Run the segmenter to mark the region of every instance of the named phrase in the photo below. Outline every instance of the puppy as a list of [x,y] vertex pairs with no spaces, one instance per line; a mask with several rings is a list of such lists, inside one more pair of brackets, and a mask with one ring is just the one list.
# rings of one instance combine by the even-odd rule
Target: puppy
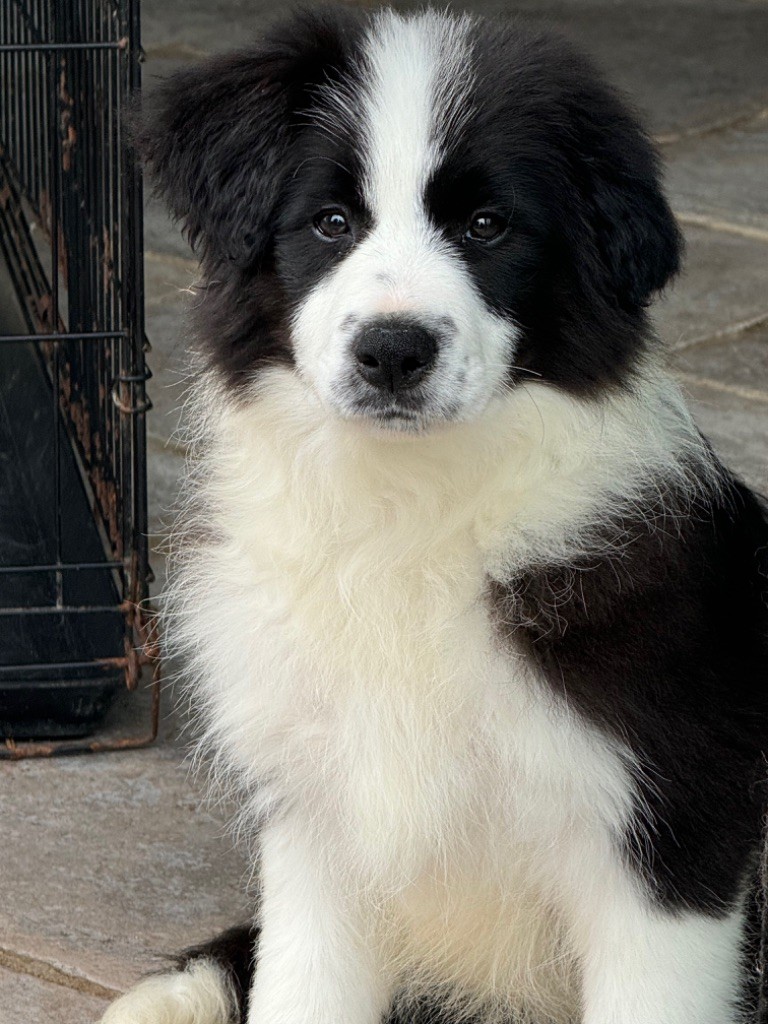
[[179,971],[149,979],[112,1006],[107,1024],[376,1024],[386,1021],[594,1024],[732,1024],[745,1019],[747,895],[760,843],[767,705],[766,521],[756,498],[721,466],[689,417],[648,320],[647,304],[679,268],[681,238],[661,189],[658,159],[634,116],[587,62],[561,41],[514,27],[439,12],[357,14],[347,11],[295,15],[256,45],[180,72],[159,87],[136,137],[155,180],[201,255],[202,279],[192,310],[197,373],[188,413],[194,451],[177,538],[167,625],[170,646],[187,660],[190,692],[214,775],[237,792],[245,831],[258,838],[260,893],[253,924],[182,957]]

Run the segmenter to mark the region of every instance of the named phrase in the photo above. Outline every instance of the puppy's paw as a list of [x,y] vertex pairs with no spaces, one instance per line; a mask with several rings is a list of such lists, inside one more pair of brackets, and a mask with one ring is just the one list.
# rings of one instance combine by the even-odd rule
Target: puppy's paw
[[102,1019],[101,1024],[239,1024],[236,1000],[228,974],[212,959],[193,960],[185,970],[151,977],[141,982],[111,1005]]

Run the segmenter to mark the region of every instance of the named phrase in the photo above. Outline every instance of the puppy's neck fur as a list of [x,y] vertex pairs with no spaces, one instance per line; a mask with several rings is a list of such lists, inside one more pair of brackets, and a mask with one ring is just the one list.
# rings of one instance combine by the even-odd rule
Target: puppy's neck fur
[[583,553],[592,530],[619,516],[641,515],[650,485],[657,500],[661,488],[692,493],[717,485],[709,450],[691,421],[677,386],[663,372],[647,370],[629,387],[587,402],[539,382],[521,385],[495,398],[475,422],[450,425],[423,435],[387,435],[331,415],[295,374],[277,369],[260,382],[255,401],[225,405],[207,433],[209,480],[221,516],[247,517],[250,504],[278,503],[285,517],[293,516],[325,551],[337,543],[349,552],[356,543],[378,547],[377,571],[388,563],[403,568],[410,557],[417,565],[430,550],[439,551],[459,530],[468,534],[494,577],[509,576],[527,565],[569,560]]

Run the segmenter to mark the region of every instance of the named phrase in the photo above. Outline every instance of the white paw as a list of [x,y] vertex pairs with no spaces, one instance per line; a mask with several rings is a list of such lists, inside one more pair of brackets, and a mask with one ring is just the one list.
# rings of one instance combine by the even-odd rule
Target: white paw
[[100,1024],[237,1024],[235,1016],[236,1001],[228,977],[216,963],[210,960],[193,961],[183,972],[170,973],[148,978],[110,1005]]

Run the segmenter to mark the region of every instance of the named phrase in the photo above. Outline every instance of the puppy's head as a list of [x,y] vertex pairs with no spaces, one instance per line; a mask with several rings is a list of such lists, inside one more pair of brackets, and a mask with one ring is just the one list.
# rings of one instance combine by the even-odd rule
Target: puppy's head
[[334,414],[405,429],[476,417],[502,391],[534,376],[573,392],[590,393],[627,382],[646,342],[645,306],[679,266],[680,237],[660,187],[656,154],[631,114],[585,60],[559,40],[500,25],[429,12],[406,18],[388,11],[374,16],[324,12],[296,16],[254,47],[188,69],[160,86],[147,106],[136,140],[161,190],[202,255],[203,285],[198,311],[200,344],[229,387],[251,395],[265,366],[287,366]]

